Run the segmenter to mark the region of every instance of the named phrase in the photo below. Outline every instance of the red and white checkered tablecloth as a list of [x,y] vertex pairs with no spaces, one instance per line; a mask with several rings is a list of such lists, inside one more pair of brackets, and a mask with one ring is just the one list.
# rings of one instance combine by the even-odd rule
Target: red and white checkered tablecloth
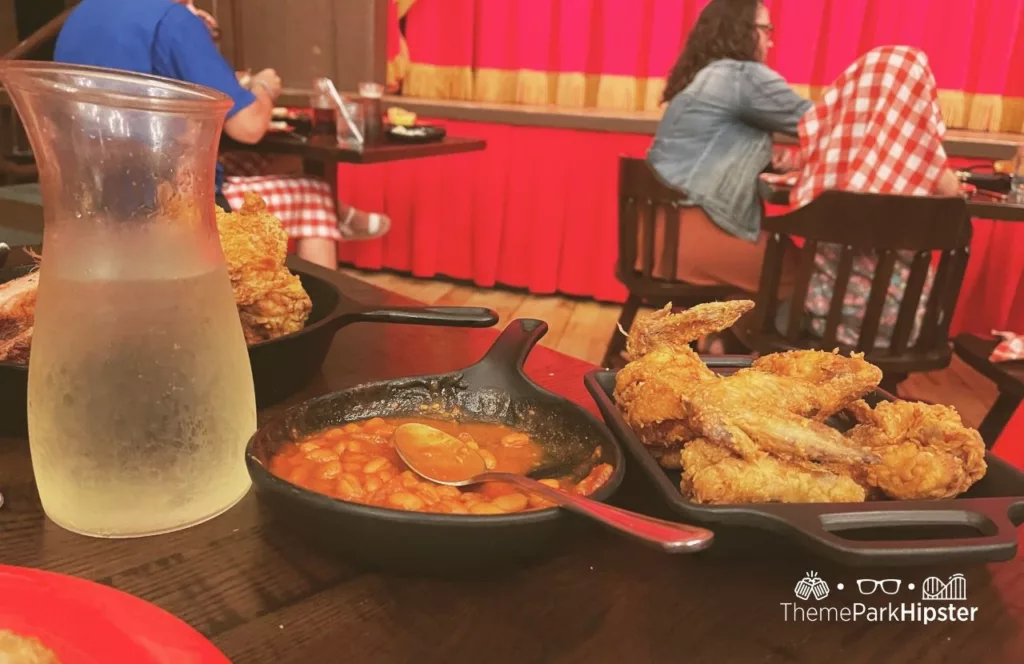
[[941,141],[946,131],[937,98],[937,87],[926,56],[922,51],[908,46],[888,46],[874,49],[857,60],[827,89],[799,124],[803,167],[791,196],[791,204],[804,206],[825,190],[834,189],[872,193],[887,193],[907,195],[928,195],[933,193],[948,160]]
[[994,363],[1020,360],[1024,359],[1024,337],[1011,332],[999,331],[993,330],[993,335],[1003,339],[995,348],[990,355],[989,360]]
[[233,209],[239,209],[243,204],[245,192],[258,193],[266,202],[269,213],[279,218],[289,238],[328,238],[339,242],[342,238],[339,228],[335,204],[329,184],[314,178],[277,175],[261,173],[264,161],[258,155],[240,154],[222,155],[221,162],[225,169],[225,181],[222,188],[223,194]]

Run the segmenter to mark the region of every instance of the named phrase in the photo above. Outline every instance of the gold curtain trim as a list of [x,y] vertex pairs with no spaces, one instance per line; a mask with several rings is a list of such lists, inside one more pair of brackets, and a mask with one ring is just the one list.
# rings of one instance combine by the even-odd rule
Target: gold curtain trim
[[386,64],[386,83],[389,87],[396,86],[406,78],[411,62],[407,43],[404,37],[400,35],[399,53]]
[[406,15],[411,7],[415,4],[416,0],[394,0],[394,4],[396,5],[398,18],[400,19]]
[[403,87],[403,93],[410,96],[438,99],[463,100],[473,100],[474,81],[473,72],[470,67],[461,67],[434,65],[412,62],[409,66]]
[[[404,94],[428,98],[470,100],[493,103],[540,105],[625,111],[658,111],[661,106],[660,99],[666,80],[660,77],[645,78],[614,75],[590,75],[579,72],[550,72],[489,68],[447,67],[409,63]],[[939,90],[938,97],[944,120],[949,128],[1004,132],[1024,132],[1024,97],[1009,97],[952,90]],[[813,101],[819,99],[825,86],[798,84],[792,86],[797,94]],[[393,60],[396,64],[401,55]]]
[[475,71],[474,99],[481,102],[516,104],[516,99],[518,71],[488,68],[480,68]]

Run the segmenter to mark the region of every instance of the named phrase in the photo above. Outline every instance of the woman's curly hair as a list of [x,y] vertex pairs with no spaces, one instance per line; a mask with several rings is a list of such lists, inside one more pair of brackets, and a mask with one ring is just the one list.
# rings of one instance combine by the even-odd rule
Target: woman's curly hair
[[691,83],[701,69],[715,61],[722,59],[731,59],[745,61],[757,61],[758,39],[756,25],[756,14],[761,0],[712,0],[702,12],[687,38],[684,48],[667,79],[662,101],[668,103]]

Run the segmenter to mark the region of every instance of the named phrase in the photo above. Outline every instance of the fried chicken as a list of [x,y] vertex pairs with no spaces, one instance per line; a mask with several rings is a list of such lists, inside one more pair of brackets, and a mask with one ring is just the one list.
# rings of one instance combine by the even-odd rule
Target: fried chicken
[[851,441],[872,451],[880,457],[881,462],[865,468],[865,480],[868,485],[879,488],[887,497],[899,500],[911,500],[952,498],[965,491],[986,474],[985,444],[977,431],[964,425],[956,410],[948,406],[899,401],[879,403],[873,410],[864,402],[855,403],[849,410],[860,423],[847,434]]
[[865,489],[848,477],[831,472],[827,469],[793,464],[765,455],[755,460],[748,460],[735,455],[725,448],[702,439],[697,439],[686,444],[681,454],[681,461],[684,468],[681,480],[683,494],[697,504],[731,504],[776,502],[793,503],[822,502],[864,502],[866,495]]
[[627,353],[632,360],[617,374],[615,398],[630,425],[664,467],[679,468],[679,452],[683,444],[696,436],[684,417],[680,395],[699,382],[719,379],[690,347],[689,343],[708,333],[720,331],[731,325],[754,306],[750,301],[703,304],[680,313],[672,313],[671,304],[662,309],[640,317],[634,324],[627,341]]
[[735,388],[742,391],[755,389],[749,385],[753,382],[764,383],[764,373],[775,377],[772,403],[783,410],[822,421],[839,412],[864,395],[877,388],[883,377],[881,369],[864,360],[863,354],[855,354],[848,357],[841,356],[837,351],[827,352],[812,350],[796,350],[787,352],[765,355],[753,361],[751,369],[738,372],[732,379],[748,381],[748,388]]
[[625,418],[644,444],[650,446],[662,465],[671,468],[679,468],[679,451],[683,443],[696,437],[683,415],[680,391],[688,389],[699,382],[718,378],[687,345],[677,350],[661,348],[648,353],[639,360],[630,363],[617,374],[615,398],[622,409]]
[[278,219],[267,212],[265,202],[257,194],[247,193],[242,208],[236,212],[226,213],[218,209],[216,218],[221,243],[247,343],[252,344],[271,339],[302,329],[312,308],[312,303],[298,276],[292,274],[284,265],[287,248],[287,237]]
[[825,424],[776,408],[772,402],[747,401],[747,394],[732,389],[729,377],[697,386],[692,393],[681,397],[688,422],[696,434],[710,442],[723,446],[744,459],[754,461],[768,454],[783,460],[802,460],[835,464],[858,464],[877,463],[878,457],[858,447],[835,429]]
[[680,349],[703,336],[729,328],[754,307],[754,302],[747,300],[726,301],[701,304],[681,312],[673,313],[671,302],[660,310],[639,318],[634,324],[628,335],[626,350],[630,360],[636,360],[658,348]]
[[34,324],[34,316],[39,274],[37,270],[15,279],[0,284],[0,362],[28,363],[28,361]]

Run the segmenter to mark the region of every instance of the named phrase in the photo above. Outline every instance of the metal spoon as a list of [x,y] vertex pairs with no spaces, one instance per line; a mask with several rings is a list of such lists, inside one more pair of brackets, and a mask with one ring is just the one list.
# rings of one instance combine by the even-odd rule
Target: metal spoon
[[459,487],[485,482],[503,482],[510,483],[537,494],[569,510],[595,520],[613,529],[670,553],[692,552],[706,548],[713,540],[713,533],[703,528],[662,520],[631,512],[553,488],[525,476],[501,472],[488,472],[483,458],[463,441],[433,427],[417,423],[408,423],[398,427],[394,434],[395,447],[399,455],[410,469],[427,480],[444,485]]

